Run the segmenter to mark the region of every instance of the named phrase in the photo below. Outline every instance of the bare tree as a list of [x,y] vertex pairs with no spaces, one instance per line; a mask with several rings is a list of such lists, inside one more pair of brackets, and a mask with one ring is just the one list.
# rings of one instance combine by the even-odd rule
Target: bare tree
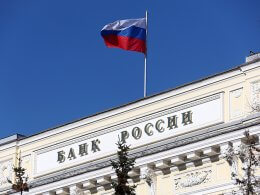
[[[241,193],[245,195],[254,195],[259,194],[260,190],[260,178],[256,176],[255,171],[259,168],[260,162],[260,158],[259,154],[260,150],[257,146],[258,145],[258,141],[257,137],[250,135],[248,131],[244,131],[245,139],[242,141],[245,143],[241,144],[238,148],[229,147],[225,153],[224,156],[227,161],[231,167],[231,177],[239,187],[239,192],[236,192],[236,194]],[[242,167],[243,175],[239,175],[238,170],[238,160],[240,159],[242,163]]]
[[257,83],[253,83],[251,87],[251,97],[249,101],[247,98],[247,100],[249,107],[250,108],[252,113],[260,112],[260,86],[259,82],[255,82]]

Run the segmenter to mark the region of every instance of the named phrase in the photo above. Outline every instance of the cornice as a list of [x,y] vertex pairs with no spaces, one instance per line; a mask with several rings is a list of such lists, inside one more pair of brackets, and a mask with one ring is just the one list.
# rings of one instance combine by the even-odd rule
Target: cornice
[[[260,124],[260,116],[259,114],[251,116],[246,119],[232,122],[225,124],[218,125],[214,127],[205,128],[199,131],[190,133],[156,143],[130,151],[130,155],[131,155],[137,158],[142,158],[146,156],[148,157],[155,154],[183,146],[186,146],[193,143],[198,143],[203,140],[226,134],[232,132],[242,130]],[[113,156],[83,164],[66,170],[60,171],[54,174],[46,175],[34,180],[30,184],[33,188],[36,187],[65,179],[72,177],[89,172],[99,170],[110,166],[110,160],[117,158],[114,154]]]

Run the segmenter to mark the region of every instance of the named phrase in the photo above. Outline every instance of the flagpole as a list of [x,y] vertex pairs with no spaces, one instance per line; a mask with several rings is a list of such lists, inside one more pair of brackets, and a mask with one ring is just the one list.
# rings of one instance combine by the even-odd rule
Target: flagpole
[[147,46],[148,30],[148,12],[146,9],[146,17],[145,15],[146,23],[146,49],[144,61],[144,97],[146,97],[146,87],[147,83],[146,85],[147,81]]

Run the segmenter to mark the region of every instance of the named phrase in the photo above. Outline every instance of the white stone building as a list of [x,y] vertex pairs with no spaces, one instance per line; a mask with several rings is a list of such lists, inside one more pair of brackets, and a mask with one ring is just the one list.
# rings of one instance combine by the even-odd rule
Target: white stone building
[[[14,194],[6,179],[15,180],[12,171],[12,165],[17,165],[17,155],[21,154],[22,160],[22,166],[26,168],[29,179],[30,191],[23,194],[28,195],[92,194],[99,195],[112,194],[111,181],[115,180],[116,176],[110,165],[110,160],[116,158],[116,143],[119,137],[131,146],[131,154],[137,158],[136,167],[130,174],[132,183],[137,185],[136,191],[137,195],[165,195],[174,194],[178,195],[227,194],[237,188],[231,178],[231,168],[223,157],[223,155],[228,147],[236,147],[243,144],[244,133],[245,129],[258,138],[260,134],[260,113],[254,111],[260,101],[260,53],[247,57],[246,63],[225,72],[155,95],[100,113],[57,127],[39,133],[28,137],[16,135],[0,139],[0,194]],[[238,161],[238,172],[242,162]],[[150,179],[150,184],[146,179]]]

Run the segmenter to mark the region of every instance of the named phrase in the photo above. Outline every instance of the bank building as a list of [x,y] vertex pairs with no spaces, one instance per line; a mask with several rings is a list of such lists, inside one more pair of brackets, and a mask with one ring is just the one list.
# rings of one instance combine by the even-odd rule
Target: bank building
[[[212,195],[229,194],[237,187],[231,177],[232,167],[224,157],[228,149],[240,146],[245,138],[244,132],[247,131],[258,140],[260,133],[260,112],[256,109],[260,103],[260,52],[246,57],[245,63],[226,71],[143,99],[57,127],[26,137],[19,134],[0,139],[0,194],[20,194],[13,191],[7,179],[14,181],[13,165],[17,166],[17,156],[21,155],[22,164],[29,178],[27,182],[30,186],[29,192],[24,192],[25,195],[47,195],[84,194],[105,195],[114,194],[110,183],[117,178],[109,160],[116,159],[117,144],[118,137],[131,146],[130,154],[136,157],[135,167],[129,174],[129,182],[136,185],[136,195],[202,195],[207,194]],[[241,163],[239,158],[235,168],[239,171]],[[256,174],[260,175],[260,171]]]

